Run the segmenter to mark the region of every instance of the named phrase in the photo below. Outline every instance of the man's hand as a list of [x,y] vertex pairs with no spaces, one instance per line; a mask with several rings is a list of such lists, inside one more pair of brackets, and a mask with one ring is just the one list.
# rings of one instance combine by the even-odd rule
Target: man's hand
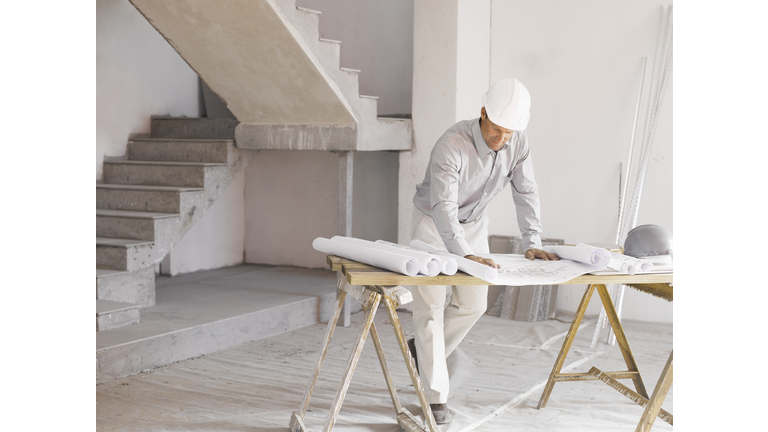
[[524,256],[529,259],[532,260],[539,258],[546,261],[550,261],[559,260],[559,257],[553,254],[540,249],[529,249],[525,252]]
[[497,265],[492,259],[488,258],[483,258],[478,256],[472,255],[468,255],[464,257],[464,258],[486,265],[493,268],[498,269],[500,268],[500,265]]

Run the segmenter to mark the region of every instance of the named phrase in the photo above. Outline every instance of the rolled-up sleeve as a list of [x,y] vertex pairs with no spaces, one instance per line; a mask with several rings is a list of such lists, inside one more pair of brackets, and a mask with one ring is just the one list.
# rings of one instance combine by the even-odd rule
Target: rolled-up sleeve
[[433,151],[430,163],[430,194],[431,216],[442,239],[448,251],[462,257],[473,253],[465,237],[465,233],[459,222],[458,212],[459,208],[459,173],[463,161],[459,151],[445,142],[439,142]]
[[542,227],[540,221],[540,204],[537,185],[534,176],[532,159],[528,148],[526,144],[524,155],[513,168],[510,180],[513,199],[515,205],[518,225],[522,239],[523,250],[534,248],[542,249],[540,235],[542,231]]

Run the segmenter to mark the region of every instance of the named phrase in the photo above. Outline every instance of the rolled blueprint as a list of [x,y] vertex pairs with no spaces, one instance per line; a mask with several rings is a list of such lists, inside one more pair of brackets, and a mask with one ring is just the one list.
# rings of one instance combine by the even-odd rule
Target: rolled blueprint
[[429,276],[436,276],[440,271],[440,263],[434,256],[422,251],[413,251],[394,247],[389,244],[380,243],[380,241],[374,242],[362,239],[342,236],[335,236],[330,239],[347,243],[359,245],[402,255],[408,256],[417,260],[419,264],[419,273]]
[[649,272],[653,267],[653,263],[616,252],[611,252],[612,259],[608,266],[611,269],[632,275],[636,274],[638,272]]
[[368,247],[320,237],[313,240],[313,248],[318,251],[339,256],[345,258],[410,276],[415,276],[419,270],[419,264],[416,259],[403,255],[375,249]]
[[458,269],[470,275],[494,284],[498,277],[498,272],[497,270],[486,265],[475,262],[446,251],[443,251],[418,240],[412,240],[410,246],[417,249],[429,252],[433,254],[447,257],[455,259],[457,263]]
[[458,269],[457,263],[455,259],[450,257],[436,255],[410,247],[398,244],[387,242],[383,240],[377,240],[376,243],[378,243],[392,246],[393,247],[410,251],[421,254],[426,254],[433,259],[437,260],[440,265],[440,272],[447,275],[454,275]]
[[580,244],[576,246],[544,246],[543,249],[547,252],[552,253],[561,258],[589,264],[597,265],[604,268],[607,267],[611,260],[611,255],[608,250],[591,246],[584,244]]

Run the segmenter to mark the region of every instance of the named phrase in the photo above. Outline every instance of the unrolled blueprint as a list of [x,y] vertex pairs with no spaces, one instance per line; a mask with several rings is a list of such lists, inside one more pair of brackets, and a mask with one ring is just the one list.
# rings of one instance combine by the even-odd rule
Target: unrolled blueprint
[[563,259],[556,261],[530,260],[519,254],[479,254],[480,256],[492,259],[502,267],[498,270],[498,276],[493,284],[515,286],[559,284],[584,274],[606,268],[604,263],[592,264]]

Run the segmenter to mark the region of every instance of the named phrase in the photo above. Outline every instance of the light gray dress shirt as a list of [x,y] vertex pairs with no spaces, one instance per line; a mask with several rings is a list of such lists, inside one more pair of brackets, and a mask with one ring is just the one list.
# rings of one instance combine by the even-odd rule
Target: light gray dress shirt
[[488,147],[481,135],[479,118],[459,122],[447,130],[434,146],[423,182],[417,186],[413,202],[419,210],[432,217],[448,251],[461,256],[473,254],[460,223],[472,222],[482,215],[492,198],[510,183],[524,250],[541,247],[540,205],[527,136],[524,131],[515,131],[503,148],[496,153]]

